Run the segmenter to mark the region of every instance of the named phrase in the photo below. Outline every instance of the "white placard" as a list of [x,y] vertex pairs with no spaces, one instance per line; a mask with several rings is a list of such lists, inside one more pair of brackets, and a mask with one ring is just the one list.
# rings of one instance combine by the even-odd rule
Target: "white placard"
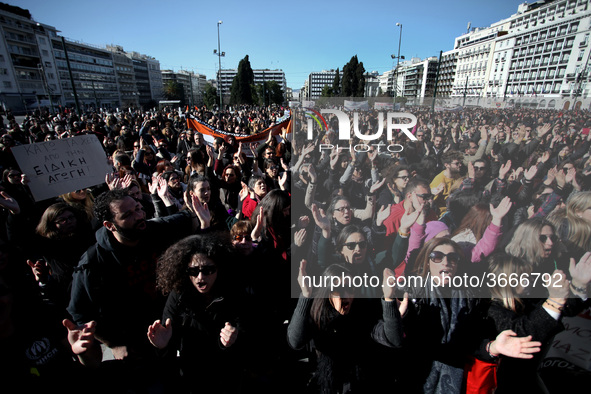
[[40,201],[73,191],[101,184],[105,181],[106,174],[112,171],[112,167],[108,163],[106,154],[101,143],[95,135],[90,134],[62,139],[52,140],[31,144],[14,146],[12,150],[22,172],[27,175],[30,181],[28,185],[36,201]]

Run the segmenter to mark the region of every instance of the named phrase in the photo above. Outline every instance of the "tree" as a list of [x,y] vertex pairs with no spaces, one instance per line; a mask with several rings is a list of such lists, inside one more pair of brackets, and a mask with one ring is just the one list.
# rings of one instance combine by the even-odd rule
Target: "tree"
[[351,58],[351,59],[343,68],[342,88],[341,92],[343,97],[363,97],[365,92],[365,80],[364,76],[365,70],[362,62],[358,61],[357,54]]
[[254,74],[249,61],[249,57],[247,54],[239,63],[237,73],[233,80],[231,87],[231,91],[230,104],[253,104],[254,102],[253,98],[254,82]]
[[340,72],[338,67],[336,70],[336,74],[333,81],[332,90],[332,96],[335,97],[339,97],[341,93],[341,87]]
[[269,95],[271,104],[283,104],[284,100],[284,93],[281,87],[277,81],[272,80],[267,83],[267,94]]
[[329,85],[324,85],[321,93],[321,97],[333,97],[334,93],[333,89],[334,88]]
[[180,100],[182,104],[184,100],[184,91],[182,86],[177,81],[171,80],[165,83],[163,88],[164,92],[163,91],[164,95],[167,100]]
[[213,108],[218,102],[219,104],[219,97],[217,91],[217,90],[213,85],[208,83],[205,87],[205,90],[203,95],[203,99],[205,104],[207,108]]

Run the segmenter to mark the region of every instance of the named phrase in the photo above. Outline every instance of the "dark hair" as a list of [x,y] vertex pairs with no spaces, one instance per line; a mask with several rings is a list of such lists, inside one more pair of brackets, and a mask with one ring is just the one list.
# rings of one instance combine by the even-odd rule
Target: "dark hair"
[[430,186],[428,181],[420,177],[414,177],[409,180],[409,181],[406,186],[403,193],[403,196],[405,199],[408,194],[414,192],[417,187],[422,186],[429,190],[430,192]]
[[[341,291],[348,290],[353,293],[353,289],[348,289],[345,287],[338,288],[336,289],[329,286],[323,286],[316,289],[316,293],[310,310],[311,318],[320,330],[326,329],[331,321],[338,316],[338,313],[331,302],[330,296],[331,292],[337,292],[342,295]],[[332,264],[325,269],[322,275],[324,277],[339,277],[337,278],[351,277],[352,275],[350,268],[341,264]]]
[[461,152],[453,150],[451,150],[444,153],[441,158],[443,164],[450,164],[455,160],[459,160],[457,161],[463,162],[464,158],[464,154]]
[[50,205],[44,212],[36,228],[36,233],[43,237],[50,239],[55,239],[59,238],[59,232],[54,222],[57,217],[67,211],[71,212],[75,216],[77,221],[82,220],[82,216],[79,210],[66,203],[61,202]]
[[255,225],[259,212],[259,208],[263,209],[264,217],[263,226],[266,227],[262,237],[269,239],[273,236],[280,245],[282,241],[285,247],[289,242],[291,235],[290,229],[291,227],[291,218],[284,215],[283,210],[291,205],[291,199],[288,192],[277,189],[273,189],[266,194],[264,198],[260,201],[250,221]]
[[463,218],[461,222],[452,235],[452,237],[463,232],[464,230],[469,229],[473,233],[476,240],[480,241],[486,229],[492,221],[492,216],[488,204],[483,203],[479,203],[472,206]]
[[122,189],[114,189],[102,193],[95,199],[94,206],[94,212],[95,216],[100,223],[107,221],[112,221],[114,217],[113,213],[110,206],[112,202],[117,201],[121,201],[128,197],[131,198],[126,190]]
[[196,254],[202,254],[206,256],[214,262],[220,271],[224,262],[229,257],[230,245],[227,232],[222,233],[216,233],[193,235],[184,238],[172,245],[162,254],[157,263],[157,267],[156,278],[157,286],[165,295],[173,291],[181,292],[191,288],[192,284],[187,273],[187,269],[193,258]]
[[208,177],[204,175],[197,173],[195,174],[190,176],[188,181],[187,188],[188,190],[193,191],[197,183],[204,182],[210,182]]
[[158,161],[155,168],[155,172],[160,173],[158,174],[165,172],[165,169],[169,164],[172,168],[172,165],[169,160],[163,159],[162,159]]
[[347,225],[340,231],[335,241],[336,252],[340,254],[346,242],[350,235],[357,233],[361,233],[367,242],[367,236],[363,230],[359,227],[355,225]]

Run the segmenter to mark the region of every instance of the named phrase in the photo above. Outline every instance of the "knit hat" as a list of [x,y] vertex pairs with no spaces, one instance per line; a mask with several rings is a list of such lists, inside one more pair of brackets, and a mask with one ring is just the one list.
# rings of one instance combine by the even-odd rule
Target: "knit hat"
[[425,230],[425,242],[427,242],[433,238],[442,231],[449,230],[448,226],[444,223],[440,221],[434,220],[435,221],[431,221],[427,222]]

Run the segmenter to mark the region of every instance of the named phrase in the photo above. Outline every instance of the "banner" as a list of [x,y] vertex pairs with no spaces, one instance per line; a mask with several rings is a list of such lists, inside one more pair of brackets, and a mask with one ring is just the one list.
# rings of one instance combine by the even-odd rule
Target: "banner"
[[211,136],[224,138],[228,136],[233,136],[237,142],[241,142],[248,143],[258,141],[263,141],[267,139],[269,133],[276,135],[281,134],[282,129],[286,128],[288,133],[291,133],[292,129],[292,123],[291,118],[288,119],[262,131],[252,135],[246,135],[219,130],[214,128],[210,125],[191,115],[189,115],[187,119],[187,124],[188,128],[196,130],[202,134]]
[[40,201],[74,191],[104,183],[106,174],[112,171],[112,166],[108,164],[106,154],[101,143],[96,135],[90,134],[63,139],[59,139],[24,145],[20,145],[10,148],[20,168],[30,181],[28,185],[36,201]]
[[393,110],[394,108],[394,104],[392,103],[379,102],[375,102],[374,105],[374,109],[379,110]]
[[358,101],[360,102],[355,101],[345,100],[344,102],[344,106],[345,110],[355,111],[356,110],[369,110],[369,105],[368,101]]
[[572,365],[587,371],[591,371],[591,309],[588,308],[577,316],[571,317],[563,317],[562,321],[564,325],[565,329],[556,335],[553,340],[552,344],[541,364],[542,368],[552,367],[561,368],[566,368]]

